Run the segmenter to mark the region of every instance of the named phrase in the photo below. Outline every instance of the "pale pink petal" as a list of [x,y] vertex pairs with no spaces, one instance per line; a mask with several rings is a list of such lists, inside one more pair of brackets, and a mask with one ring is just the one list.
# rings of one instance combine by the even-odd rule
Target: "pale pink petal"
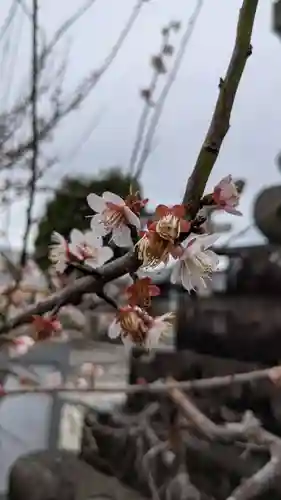
[[99,196],[94,193],[90,193],[87,197],[87,202],[91,209],[96,212],[99,213],[101,213],[104,209],[105,211],[106,206],[105,202],[103,198]]
[[123,206],[125,202],[124,201],[121,197],[113,193],[107,191],[103,193],[103,200],[105,200],[105,202],[109,202],[117,205],[121,205]]
[[125,225],[123,225],[113,229],[112,235],[112,239],[116,245],[117,246],[121,247],[125,247],[127,248],[132,246],[133,244],[129,227]]
[[141,225],[140,220],[137,216],[137,215],[132,212],[129,207],[124,207],[124,212],[127,220],[129,224],[137,228],[137,229],[141,229]]
[[121,330],[120,325],[115,319],[110,325],[108,329],[108,334],[109,338],[114,339],[118,338],[121,334]]

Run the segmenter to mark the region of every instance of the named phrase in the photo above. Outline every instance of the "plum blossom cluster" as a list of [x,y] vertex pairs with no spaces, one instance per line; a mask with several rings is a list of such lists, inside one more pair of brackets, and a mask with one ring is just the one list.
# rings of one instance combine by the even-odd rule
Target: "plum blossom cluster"
[[[56,232],[53,233],[49,251],[49,257],[56,274],[63,278],[67,270],[78,269],[86,274],[92,274],[97,277],[102,277],[103,265],[114,259],[117,251],[119,256],[128,251],[135,255],[138,271],[131,274],[132,283],[126,290],[127,303],[120,306],[106,296],[105,291],[101,296],[116,309],[115,318],[109,328],[108,334],[111,339],[120,338],[126,347],[138,346],[148,350],[156,347],[159,341],[171,332],[174,314],[169,312],[161,316],[154,317],[151,312],[151,298],[159,295],[160,290],[145,273],[161,264],[167,265],[172,262],[171,283],[180,284],[189,292],[198,292],[205,289],[218,265],[218,257],[211,248],[217,240],[217,235],[207,234],[204,230],[205,218],[200,216],[197,208],[195,217],[191,205],[182,205],[167,206],[162,204],[157,206],[152,220],[142,223],[141,212],[149,201],[141,199],[138,193],[131,193],[124,199],[112,192],[104,192],[101,197],[91,192],[86,199],[93,213],[89,214],[90,220],[90,230],[83,232],[73,228],[68,239]],[[10,346],[10,356],[23,355],[35,342],[48,338],[59,339],[62,334],[62,329],[57,317],[57,309],[45,316],[33,316],[34,333],[32,337],[19,337]],[[217,184],[212,193],[202,197],[199,208],[214,208],[238,215],[239,193],[230,174]]]

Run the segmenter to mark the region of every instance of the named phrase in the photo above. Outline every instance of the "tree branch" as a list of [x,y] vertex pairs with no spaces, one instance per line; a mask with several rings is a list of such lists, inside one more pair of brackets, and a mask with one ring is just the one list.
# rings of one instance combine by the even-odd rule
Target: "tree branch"
[[220,90],[218,98],[209,129],[205,138],[197,159],[195,166],[187,184],[183,199],[183,203],[192,205],[193,215],[197,213],[198,207],[207,182],[218,156],[224,138],[229,130],[231,113],[238,87],[248,58],[252,54],[251,39],[255,16],[259,0],[244,0],[240,11],[237,28],[235,45],[225,78],[220,83]]
[[270,461],[263,467],[251,477],[244,482],[237,488],[233,491],[231,495],[226,500],[249,500],[256,497],[269,490],[276,483],[277,479],[280,479],[281,471],[281,449],[279,445],[272,452],[272,456]]

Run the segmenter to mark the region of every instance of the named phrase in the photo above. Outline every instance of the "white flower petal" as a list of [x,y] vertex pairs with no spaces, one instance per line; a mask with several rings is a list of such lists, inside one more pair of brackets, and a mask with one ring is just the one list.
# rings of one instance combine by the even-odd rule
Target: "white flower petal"
[[198,235],[198,241],[203,243],[204,244],[204,248],[206,249],[213,245],[218,239],[219,237],[219,235],[215,234],[207,234],[203,235]]
[[181,275],[180,273],[181,278],[182,286],[190,293],[194,288],[193,284],[191,280],[191,274],[188,269],[185,265],[182,265],[181,268]]
[[84,242],[84,235],[80,230],[76,229],[72,229],[72,230],[70,233],[70,243],[72,243],[74,245],[79,245]]
[[127,336],[122,335],[122,340],[124,347],[126,351],[127,352],[131,351],[131,350],[135,345],[134,343],[129,336],[130,335],[125,335]]
[[101,218],[100,214],[96,214],[96,215],[92,217],[90,225],[93,232],[96,237],[101,237],[107,235],[110,231],[104,224]]
[[112,234],[112,239],[116,245],[117,246],[121,247],[125,247],[127,248],[133,246],[133,244],[129,227],[125,225],[123,225],[113,229]]
[[105,200],[105,202],[109,202],[118,205],[122,205],[122,207],[125,203],[123,199],[119,196],[113,193],[107,191],[103,193],[103,200]]
[[56,244],[66,244],[65,238],[59,233],[55,231],[54,231],[51,236],[51,241]]
[[181,268],[182,264],[179,260],[179,262],[176,262],[171,273],[171,275],[170,280],[172,284],[178,284],[180,280]]
[[124,212],[127,220],[129,224],[139,229],[141,228],[141,225],[139,217],[138,218],[136,214],[134,214],[130,208],[126,206],[125,208],[124,206]]
[[109,338],[114,339],[118,338],[121,334],[121,330],[120,325],[116,320],[112,320],[114,321],[109,325],[108,332],[108,334]]
[[92,210],[98,213],[101,213],[106,208],[106,204],[103,198],[99,196],[94,193],[90,193],[87,197],[87,202],[88,204]]
[[113,257],[113,250],[109,247],[104,247],[100,249],[98,253],[98,261],[99,265],[103,265],[106,262]]
[[93,231],[86,231],[84,235],[84,239],[87,245],[88,245],[93,248],[101,248],[103,244],[103,240],[102,240],[101,236],[97,235],[98,234]]
[[152,349],[157,347],[158,345],[163,332],[166,328],[164,327],[166,326],[159,322],[157,324],[155,321],[154,327],[153,325],[150,329],[146,338],[145,347],[149,349]]
[[69,252],[73,255],[79,259],[81,259],[81,251],[80,253],[79,248],[77,244],[75,242],[75,244],[70,242],[69,245]]

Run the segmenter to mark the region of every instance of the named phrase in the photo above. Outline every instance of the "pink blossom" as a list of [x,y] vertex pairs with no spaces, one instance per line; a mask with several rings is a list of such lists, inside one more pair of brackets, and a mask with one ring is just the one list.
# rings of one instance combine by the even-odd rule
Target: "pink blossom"
[[225,177],[216,185],[212,194],[212,197],[217,206],[221,208],[227,212],[236,215],[242,215],[241,212],[236,209],[239,203],[240,196],[231,175]]

